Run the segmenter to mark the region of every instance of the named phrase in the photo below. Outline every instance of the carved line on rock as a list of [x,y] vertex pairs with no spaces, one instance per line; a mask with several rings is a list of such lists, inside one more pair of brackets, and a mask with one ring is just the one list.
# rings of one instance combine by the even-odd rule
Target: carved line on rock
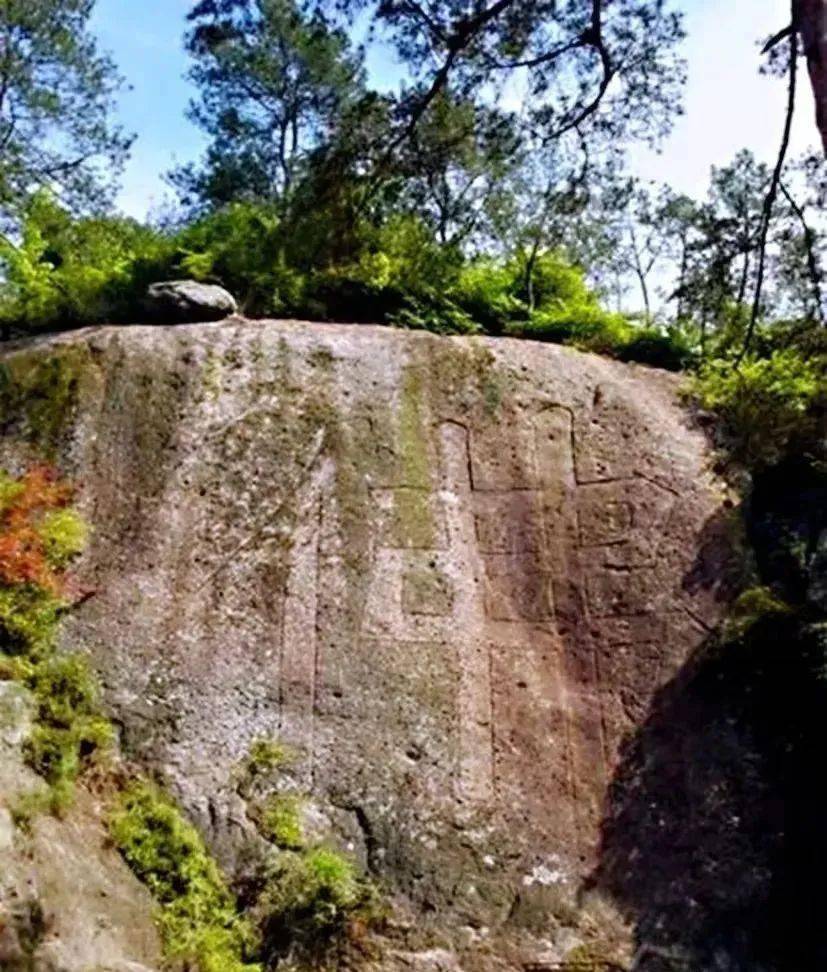
[[460,629],[455,642],[459,669],[458,721],[459,725],[459,794],[462,799],[478,802],[491,801],[494,788],[493,743],[493,691],[491,673],[491,648],[485,636],[486,620],[482,592],[486,568],[477,547],[475,518],[471,498],[473,487],[469,429],[461,423],[445,421],[439,427],[442,462],[440,487],[445,500],[445,515],[449,557],[459,568],[455,581],[455,613]]
[[329,460],[312,472],[306,504],[301,512],[294,536],[290,567],[285,588],[280,660],[280,736],[287,745],[296,749],[304,758],[300,766],[305,767],[305,784],[312,786],[315,773],[315,717],[319,676],[321,663],[318,606],[322,561],[320,546],[325,509],[327,505],[332,464]]

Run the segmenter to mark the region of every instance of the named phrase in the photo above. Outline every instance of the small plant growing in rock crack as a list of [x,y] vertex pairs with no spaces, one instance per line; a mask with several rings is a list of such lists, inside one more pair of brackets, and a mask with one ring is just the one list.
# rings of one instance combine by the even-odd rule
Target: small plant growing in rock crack
[[301,818],[301,813],[304,801],[298,794],[273,794],[264,801],[257,820],[258,828],[263,837],[281,849],[297,851],[305,847],[305,838]]
[[279,789],[285,784],[280,775],[295,761],[295,755],[277,741],[257,740],[241,766],[242,777],[238,791],[247,800],[248,812],[260,834],[271,846],[245,881],[243,897],[261,933],[263,959],[267,968],[289,959],[320,961],[341,947],[362,945],[368,930],[383,917],[378,890],[351,858],[325,843],[308,838],[303,822],[303,810],[310,800],[304,794]]

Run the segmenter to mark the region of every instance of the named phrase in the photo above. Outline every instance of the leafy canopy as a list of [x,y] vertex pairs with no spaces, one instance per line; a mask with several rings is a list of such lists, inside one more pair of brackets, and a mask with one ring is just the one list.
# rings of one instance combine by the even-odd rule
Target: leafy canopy
[[109,119],[121,81],[111,60],[100,52],[88,26],[95,0],[4,0],[0,7],[0,215],[7,223],[24,200],[39,187],[48,186],[60,195],[64,205],[77,210],[103,202],[132,140]]

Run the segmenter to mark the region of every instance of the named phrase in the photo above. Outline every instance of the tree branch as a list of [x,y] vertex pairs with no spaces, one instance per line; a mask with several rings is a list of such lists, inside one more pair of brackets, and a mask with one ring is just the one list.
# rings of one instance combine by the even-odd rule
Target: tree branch
[[783,181],[780,181],[780,189],[803,228],[807,257],[808,270],[813,292],[813,297],[819,321],[823,326],[825,322],[821,286],[821,276],[816,255],[815,242],[815,233],[807,222],[804,212],[796,202]]
[[[798,39],[797,32],[791,31],[789,35],[790,58],[787,106],[781,144],[769,188],[764,203],[759,243],[759,262],[753,302],[750,319],[742,348],[736,360],[736,369],[749,351],[760,312],[766,265],[766,253],[769,230],[775,203],[781,182],[786,157],[789,147],[796,100],[798,53]],[[793,6],[793,18],[795,18],[796,0],[792,0]]]
[[794,28],[792,22],[773,35],[772,35],[762,48],[761,54],[765,55],[778,45],[783,40],[791,34]]

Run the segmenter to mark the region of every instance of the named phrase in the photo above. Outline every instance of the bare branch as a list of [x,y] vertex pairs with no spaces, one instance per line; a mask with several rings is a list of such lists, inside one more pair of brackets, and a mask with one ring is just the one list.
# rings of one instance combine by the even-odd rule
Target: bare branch
[[761,53],[763,55],[767,54],[792,33],[794,24],[790,23],[772,36],[769,39],[762,48]]
[[[749,350],[760,313],[766,266],[766,253],[769,230],[775,203],[781,182],[785,162],[789,146],[796,101],[797,70],[798,60],[798,37],[796,32],[789,32],[789,70],[788,97],[784,128],[779,152],[769,188],[765,199],[760,234],[758,271],[751,315],[743,346],[736,360],[737,368]],[[792,0],[794,18],[796,0]]]
[[804,213],[791,194],[782,180],[780,181],[780,190],[786,199],[803,229],[807,257],[808,271],[813,292],[813,299],[820,323],[824,324],[824,316],[823,297],[821,287],[821,275],[816,254],[815,239],[815,232],[808,223]]

